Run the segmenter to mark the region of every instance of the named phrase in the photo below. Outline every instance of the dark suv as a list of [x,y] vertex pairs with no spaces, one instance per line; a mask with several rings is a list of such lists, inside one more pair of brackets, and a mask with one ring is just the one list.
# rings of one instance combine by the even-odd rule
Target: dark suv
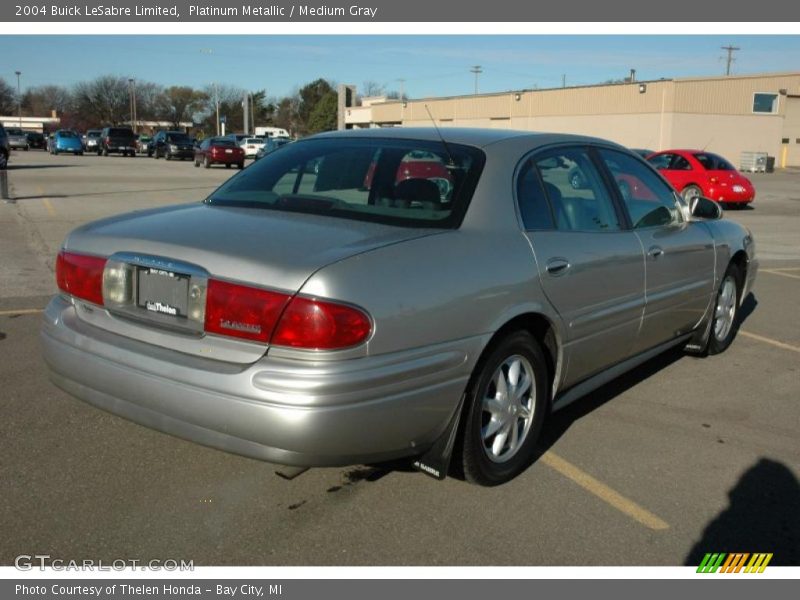
[[154,137],[152,141],[152,145],[148,148],[148,154],[151,154],[150,147],[152,148],[152,155],[157,159],[163,156],[168,160],[175,158],[184,159],[190,159],[194,157],[194,148],[192,140],[186,133],[178,131],[159,131]]
[[107,156],[111,153],[118,153],[124,156],[129,156],[134,157],[136,154],[136,139],[131,127],[106,127],[102,131],[98,147],[98,153]]
[[10,152],[8,137],[4,126],[0,122],[0,170],[6,169]]

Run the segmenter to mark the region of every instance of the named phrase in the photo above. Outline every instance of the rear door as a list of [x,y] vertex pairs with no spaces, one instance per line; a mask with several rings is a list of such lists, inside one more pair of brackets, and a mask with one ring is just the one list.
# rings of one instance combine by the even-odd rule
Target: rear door
[[637,343],[636,351],[644,351],[694,329],[702,318],[714,292],[715,251],[712,237],[704,223],[687,221],[674,193],[648,166],[631,154],[611,149],[599,148],[597,152],[615,183],[619,196],[626,208],[635,233],[641,241],[645,253],[646,301],[644,319]]
[[567,363],[563,385],[567,387],[630,356],[634,348],[644,308],[644,259],[641,245],[635,233],[624,228],[622,214],[585,147],[561,147],[532,155],[524,164],[518,173],[517,194],[521,217],[534,252],[544,293],[560,315],[566,327],[565,352]]

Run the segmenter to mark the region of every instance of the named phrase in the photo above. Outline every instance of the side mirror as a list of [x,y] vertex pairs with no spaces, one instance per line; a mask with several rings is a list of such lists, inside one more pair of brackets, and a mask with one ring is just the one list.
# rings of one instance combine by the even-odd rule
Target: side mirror
[[720,205],[716,202],[708,198],[698,196],[691,199],[689,205],[691,215],[696,218],[708,220],[717,220],[722,218],[723,211]]

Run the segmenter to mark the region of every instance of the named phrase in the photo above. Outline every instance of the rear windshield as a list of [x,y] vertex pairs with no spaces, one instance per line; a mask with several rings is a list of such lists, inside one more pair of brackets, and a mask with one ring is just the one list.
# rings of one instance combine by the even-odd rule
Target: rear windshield
[[119,128],[110,128],[107,136],[122,137],[133,137],[133,133],[131,129]]
[[62,131],[58,133],[59,137],[64,138],[73,138],[77,137],[75,133],[70,131]]
[[21,129],[17,128],[9,128],[6,130],[9,135],[23,135],[23,131]]
[[331,139],[319,138],[290,144],[279,152],[270,154],[224,184],[210,196],[207,202],[216,205],[236,206],[325,215],[341,218],[372,221],[398,226],[454,228],[460,224],[483,166],[485,155],[477,148],[438,142],[390,139]]
[[719,170],[730,171],[736,169],[727,161],[718,155],[710,153],[696,153],[694,156],[706,170]]
[[259,138],[249,138],[245,140],[245,143],[250,144],[259,144],[263,143],[263,140]]
[[232,140],[228,139],[215,139],[210,142],[211,145],[215,146],[238,147],[236,143]]
[[176,134],[167,134],[166,138],[168,142],[177,143],[190,143],[191,141],[187,134],[178,133]]
[[88,138],[100,137],[102,132],[101,130],[89,130],[86,134]]

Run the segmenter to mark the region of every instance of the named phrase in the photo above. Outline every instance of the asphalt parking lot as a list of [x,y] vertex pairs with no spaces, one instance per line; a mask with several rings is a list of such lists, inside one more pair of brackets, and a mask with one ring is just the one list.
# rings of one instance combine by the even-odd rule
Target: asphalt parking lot
[[541,445],[542,457],[517,479],[498,488],[478,488],[452,478],[441,483],[398,465],[312,470],[289,482],[276,476],[272,465],[202,447],[145,428],[93,408],[61,392],[48,381],[38,347],[39,312],[55,289],[52,268],[61,240],[72,227],[107,215],[172,203],[199,201],[236,170],[194,168],[192,164],[143,158],[54,156],[35,151],[13,153],[8,172],[13,202],[0,202],[0,518],[0,564],[11,565],[17,555],[41,553],[64,559],[186,559],[204,565],[697,565],[706,551],[774,552],[773,564],[800,564],[800,370],[800,171],[752,176],[759,194],[752,210],[728,211],[725,216],[752,228],[762,268],[753,294],[745,300],[745,319],[734,345],[724,355],[700,360],[675,351],[662,355],[552,417]]

